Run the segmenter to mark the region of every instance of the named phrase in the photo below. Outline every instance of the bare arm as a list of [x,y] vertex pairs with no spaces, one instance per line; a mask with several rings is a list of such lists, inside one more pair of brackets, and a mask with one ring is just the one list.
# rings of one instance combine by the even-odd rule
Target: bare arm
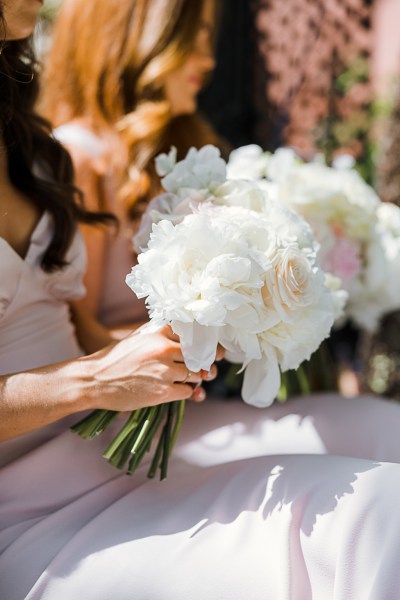
[[[111,344],[94,354],[68,362],[60,363],[27,372],[0,376],[0,440],[6,440],[47,425],[61,418],[84,410],[97,408],[121,411],[130,411],[138,408],[191,397],[195,400],[203,400],[206,395],[201,387],[194,391],[189,383],[196,383],[205,377],[204,373],[190,375],[189,382],[184,382],[188,372],[183,360],[179,344],[168,328],[162,332],[155,334],[131,334],[120,342]],[[217,371],[213,366],[211,378],[215,377]]]
[[0,441],[6,440],[47,425],[68,415],[89,408],[89,398],[85,397],[80,381],[80,365],[77,360],[70,363],[61,363],[25,372],[0,376]]

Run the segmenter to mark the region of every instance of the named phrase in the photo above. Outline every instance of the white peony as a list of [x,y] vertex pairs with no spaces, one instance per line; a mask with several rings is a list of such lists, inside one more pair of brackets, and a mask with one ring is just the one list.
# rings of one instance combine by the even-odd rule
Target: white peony
[[[324,275],[318,265],[315,245],[310,229],[304,220],[281,206],[264,198],[262,213],[230,204],[232,189],[226,186],[228,206],[209,202],[199,203],[194,213],[183,217],[178,224],[166,219],[153,225],[147,250],[138,256],[138,263],[125,280],[139,298],[145,298],[153,325],[160,326],[169,323],[180,338],[185,362],[189,370],[209,369],[214,360],[218,342],[227,349],[227,359],[242,363],[245,373],[242,395],[246,401],[257,406],[268,406],[277,394],[280,383],[280,369],[295,368],[312,353],[329,333],[335,318],[337,289],[333,291],[325,285]],[[247,188],[251,197],[253,191],[251,186]],[[221,193],[217,202],[223,203]]]
[[236,206],[247,208],[261,213],[264,210],[266,195],[260,188],[251,181],[241,180],[230,180],[223,183],[214,189],[212,194],[208,199],[217,205]]
[[199,149],[191,148],[183,161],[176,162],[176,150],[173,148],[169,154],[161,154],[156,159],[156,168],[159,175],[163,177],[161,181],[164,189],[168,192],[186,195],[186,189],[197,190],[201,190],[206,192],[226,180],[226,163],[220,156],[220,151],[215,147],[211,145],[207,145]]
[[[199,150],[191,148],[185,158],[177,163],[177,150],[173,146],[169,153],[158,155],[155,160],[157,173],[162,177],[161,184],[167,193],[156,197],[150,201],[142,218],[138,229],[133,239],[133,247],[136,253],[144,251],[147,246],[153,225],[164,219],[170,220],[175,224],[179,223],[186,215],[195,212],[198,205],[212,198],[215,191],[220,197],[226,194],[225,186],[235,187],[233,182],[226,182],[226,163],[220,156],[220,152],[215,146],[207,145]],[[246,194],[237,189],[236,193],[232,188],[232,203],[235,203],[235,195],[240,195],[236,202],[239,206]],[[253,186],[252,192],[255,197],[260,192]],[[218,193],[217,190],[222,183],[222,188]]]

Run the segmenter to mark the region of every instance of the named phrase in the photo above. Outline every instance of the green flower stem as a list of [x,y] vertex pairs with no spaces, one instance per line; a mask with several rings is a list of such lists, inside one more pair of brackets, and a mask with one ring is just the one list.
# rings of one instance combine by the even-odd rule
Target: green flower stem
[[287,377],[286,373],[282,373],[281,376],[281,383],[277,396],[277,400],[280,402],[284,402],[287,400],[288,396],[288,390],[287,383],[288,385]]
[[175,424],[173,429],[170,443],[169,454],[170,456],[176,442],[182,423],[184,415],[186,402],[187,401],[183,400],[175,403],[177,406],[177,414]]
[[166,420],[163,448],[161,463],[161,471],[160,480],[164,480],[167,476],[169,453],[170,455],[170,448],[171,434],[174,416],[176,411],[176,402],[171,402],[168,407],[167,422]]
[[[103,456],[115,467],[122,469],[128,460],[128,474],[132,474],[139,465],[145,453],[150,450],[154,438],[162,425],[163,419],[165,421],[148,473],[149,478],[154,477],[159,467],[161,472],[160,479],[167,478],[168,460],[175,444],[183,421],[185,406],[185,401],[177,401],[170,403],[136,410],[132,412],[120,431],[103,452]],[[75,432],[85,439],[92,439],[103,432],[119,413],[118,411],[102,410],[98,409],[89,414],[71,428]]]
[[166,430],[165,426],[164,426],[156,448],[156,449],[150,468],[148,472],[148,478],[153,478],[155,475],[159,465],[163,448]]
[[125,439],[137,425],[140,411],[135,410],[137,411],[133,411],[123,427],[119,433],[109,445],[103,453],[103,457],[109,460],[121,445]]
[[139,435],[137,437],[133,446],[130,451],[131,455],[136,453],[145,437],[146,433],[152,423],[152,419],[156,416],[157,407],[152,407],[148,412],[145,419],[143,424],[140,429]]
[[300,389],[301,393],[304,394],[310,394],[310,387],[308,379],[305,371],[304,368],[300,365],[296,372]]
[[[125,435],[116,446],[114,452],[110,454],[108,458],[109,462],[118,468],[123,468],[126,462],[130,458],[132,448],[135,444],[148,417],[151,412],[151,408],[137,410],[137,415],[135,415],[136,420],[132,428],[126,427]],[[118,439],[116,438],[114,442]]]
[[115,454],[112,457],[109,462],[115,466],[120,469],[124,468],[131,455],[131,449],[135,441],[138,434],[137,428],[135,428],[126,439]]
[[153,439],[163,420],[165,415],[166,405],[164,404],[158,406],[153,420],[149,429],[148,430],[144,439],[140,446],[130,460],[128,470],[128,474],[132,474],[137,468],[145,453],[150,450]]
[[98,409],[92,412],[77,423],[71,427],[71,430],[79,434],[82,438],[87,439],[93,439],[97,434],[98,429],[101,424],[108,413],[112,411]]
[[116,411],[111,411],[107,410],[103,417],[103,418],[98,424],[96,428],[96,435],[100,435],[108,426],[120,413]]

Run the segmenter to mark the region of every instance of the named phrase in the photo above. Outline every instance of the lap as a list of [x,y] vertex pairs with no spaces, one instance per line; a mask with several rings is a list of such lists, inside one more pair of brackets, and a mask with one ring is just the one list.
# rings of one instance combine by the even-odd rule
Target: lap
[[400,501],[400,454],[396,440],[400,417],[399,406],[367,396],[349,400],[330,395],[302,397],[267,409],[254,409],[240,402],[211,401],[198,405],[189,403],[183,428],[170,465],[169,478],[162,482],[146,480],[147,463],[130,479],[101,460],[102,435],[91,444],[66,432],[0,471],[1,515],[10,525],[1,533],[6,549],[0,559],[1,596],[10,600],[65,600],[76,597],[100,600],[134,598],[138,600],[262,599],[291,600],[314,598],[329,600],[396,600],[400,582],[396,562],[400,525],[395,508]]
[[[123,494],[95,514],[71,536],[49,563],[27,599],[65,600],[81,596],[88,600],[128,599],[147,600],[205,600],[233,600],[273,598],[279,600],[318,598],[337,600],[395,600],[400,586],[400,576],[396,565],[400,523],[393,508],[400,502],[400,466],[347,457],[307,455],[278,455],[249,459],[206,468],[193,468],[185,463],[175,462],[169,479],[162,483],[151,481]],[[14,558],[35,560],[33,537],[30,548],[26,543],[19,548]],[[47,539],[38,528],[36,542]],[[7,585],[7,569],[1,572],[3,582]],[[52,531],[57,531],[57,522],[53,515]],[[66,514],[57,516],[65,524]],[[77,512],[84,511],[84,499]],[[3,569],[11,557],[10,548]],[[10,594],[9,600],[20,597]]]

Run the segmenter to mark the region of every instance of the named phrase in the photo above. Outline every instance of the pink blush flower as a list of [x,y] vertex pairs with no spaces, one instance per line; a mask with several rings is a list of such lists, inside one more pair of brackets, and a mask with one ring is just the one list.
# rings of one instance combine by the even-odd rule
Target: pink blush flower
[[355,241],[340,237],[336,237],[335,242],[332,248],[325,257],[323,266],[324,270],[340,278],[344,284],[351,281],[358,276],[361,270],[360,245]]

